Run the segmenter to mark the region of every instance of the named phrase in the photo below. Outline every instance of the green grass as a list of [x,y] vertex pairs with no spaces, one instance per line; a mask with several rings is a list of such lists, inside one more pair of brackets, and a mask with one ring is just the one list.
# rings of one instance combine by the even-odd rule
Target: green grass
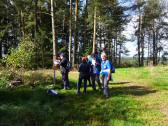
[[[49,70],[33,71],[35,72],[30,71],[25,74],[25,85],[19,87],[15,89],[1,88],[0,91],[0,126],[167,126],[168,124],[168,108],[167,110],[168,102],[167,98],[168,94],[168,82],[167,84],[168,72],[167,74],[168,67],[149,67],[147,68],[129,68],[117,69],[114,75],[114,82],[110,82],[110,89],[111,97],[108,99],[105,98],[101,92],[93,92],[91,87],[88,88],[88,94],[79,96],[76,95],[76,84],[78,76],[77,72],[71,72],[70,77],[71,85],[72,89],[67,91],[61,90],[61,84],[62,84],[59,72],[57,74],[57,84],[53,86],[52,82],[53,78],[52,77],[53,73]],[[61,94],[57,97],[55,97],[47,94],[47,89],[52,88],[57,90]]]
[[161,67],[157,66],[159,67],[153,67],[137,68],[128,68],[118,69],[116,75],[115,73],[114,78],[116,78],[116,80],[130,80],[128,81],[144,84],[148,86],[162,90],[168,90],[168,67],[164,66],[166,67],[160,66]]

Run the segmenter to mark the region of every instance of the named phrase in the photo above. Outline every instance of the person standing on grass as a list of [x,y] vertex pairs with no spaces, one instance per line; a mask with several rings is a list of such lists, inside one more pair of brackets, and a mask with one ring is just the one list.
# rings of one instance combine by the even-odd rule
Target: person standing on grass
[[99,79],[101,68],[101,59],[99,58],[97,53],[93,53],[92,56],[92,62],[91,60],[92,64],[91,63],[92,67],[92,71],[93,69],[91,76],[92,83],[94,91],[95,89],[96,91],[96,83],[95,85],[96,81],[99,87],[100,92],[102,90],[102,86],[100,82],[100,77]]
[[95,71],[93,70],[95,70],[93,66],[93,62],[96,60],[93,59],[93,55],[92,53],[88,59],[88,63],[90,67],[90,73],[89,71],[90,75],[91,83],[93,85],[91,85],[94,91],[96,90],[95,80],[94,76],[95,78],[94,73]]
[[92,86],[91,81],[91,76],[90,78],[91,70],[91,63],[89,59],[92,57],[89,55],[86,57],[87,64],[89,65],[89,72],[90,70],[87,80],[89,84],[89,86]]
[[62,76],[63,83],[64,87],[65,90],[70,89],[69,80],[68,73],[69,75],[69,69],[67,68],[68,62],[69,62],[64,53],[61,53],[60,56],[61,61],[60,64],[60,68]]
[[82,57],[82,62],[79,66],[79,71],[78,69],[79,75],[79,77],[77,85],[77,95],[80,95],[81,92],[80,91],[81,86],[83,79],[84,81],[84,92],[86,95],[87,91],[87,80],[89,75],[90,67],[88,63],[87,62],[87,58],[86,57]]
[[111,68],[111,64],[110,63],[108,59],[107,61],[107,55],[104,53],[102,53],[101,56],[102,61],[101,64],[101,72],[100,73],[102,77],[103,91],[105,96],[108,98],[110,94],[109,88],[108,84],[109,86],[109,76],[111,73],[110,72]]

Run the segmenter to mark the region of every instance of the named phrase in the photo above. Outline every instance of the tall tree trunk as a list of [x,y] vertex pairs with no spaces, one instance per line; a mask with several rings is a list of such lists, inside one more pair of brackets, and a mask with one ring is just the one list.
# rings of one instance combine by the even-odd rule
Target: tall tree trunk
[[0,41],[0,59],[2,59],[2,41]]
[[100,15],[99,18],[99,47],[101,51],[102,45],[102,32],[101,28]]
[[156,63],[156,56],[155,58],[156,54],[156,39],[155,35],[156,37],[155,32],[153,29],[153,64],[155,67]]
[[71,63],[71,57],[72,43],[72,0],[70,0],[70,14],[69,27],[69,60]]
[[106,44],[106,39],[105,30],[103,27],[103,34],[104,42],[103,40],[104,49]]
[[118,34],[116,34],[116,40],[115,47],[116,45],[115,50],[115,62],[117,65],[117,61],[118,49]]
[[113,54],[113,60],[115,61],[113,61],[116,65],[116,39],[115,37],[113,41],[114,41],[113,51],[114,49]]
[[157,51],[156,38],[156,33],[155,24],[155,20],[153,20],[153,64],[154,66],[157,65]]
[[99,43],[100,47],[99,45],[101,51],[102,49],[102,36],[101,25],[100,27],[100,38]]
[[21,11],[18,11],[19,15],[19,20],[18,18],[19,22],[18,20],[19,24],[19,28],[20,36],[18,37],[22,37],[23,36],[22,33],[22,16]]
[[53,62],[56,58],[57,54],[57,49],[56,38],[55,25],[54,15],[54,11],[53,0],[51,0],[51,11],[52,25],[52,35],[53,39],[52,37],[53,41]]
[[24,15],[21,9],[21,25],[22,37],[26,36],[25,35],[24,20]]
[[79,1],[77,0],[76,1],[75,14],[75,31],[74,38],[74,42],[73,47],[74,45],[73,50],[73,58],[72,65],[74,66],[76,62],[76,57],[77,59],[76,54],[76,48],[78,45],[78,27],[77,29],[78,21],[78,5]]
[[141,16],[140,7],[138,7],[139,14],[139,18],[138,31],[138,36],[137,37],[139,38],[137,38],[138,52],[138,65],[140,68],[141,64],[141,54],[140,50],[141,36]]
[[96,20],[97,14],[96,10],[97,12],[97,7],[95,5],[94,12],[94,26],[93,39],[93,47],[92,52],[95,53],[96,49]]
[[38,0],[35,0],[35,19],[34,23],[35,21],[34,32],[34,41],[36,41],[37,37],[37,31],[38,27],[37,16],[37,12],[38,8],[37,10],[38,6]]
[[154,37],[156,37],[155,41],[156,39],[155,50],[156,50],[155,55],[156,65],[158,65],[158,40],[159,42],[158,37],[158,33],[159,35],[157,28],[156,31],[156,36]]
[[[37,18],[37,12],[38,8],[37,10],[38,4],[38,0],[33,1],[35,2],[34,16],[34,25],[35,23],[34,28],[34,29],[33,33],[34,31],[33,35],[34,39],[34,43],[38,46],[39,46],[37,43],[37,31],[38,27]],[[39,63],[38,62],[40,55],[39,57],[40,54],[38,50],[38,48],[36,48],[35,58],[35,62]],[[38,64],[37,65],[38,67]]]
[[[90,43],[87,41],[87,23],[88,13],[87,9],[88,5],[88,0],[86,0],[85,10],[84,23],[84,32],[83,45],[83,50],[85,53],[86,45],[86,44]],[[88,45],[88,47],[89,47],[89,46]]]
[[150,59],[150,31],[148,31],[148,48],[147,46],[148,50],[147,63],[147,67],[149,65]]
[[114,63],[114,40],[115,39],[111,38],[111,54],[112,60]]
[[107,49],[108,51],[108,55],[107,53],[109,61],[110,59],[110,44],[111,46],[110,41],[110,35],[108,30],[107,37],[108,41],[107,39],[108,43],[108,47]]
[[119,57],[119,66],[121,66],[121,54],[122,44],[120,43],[119,47],[120,45]]
[[67,20],[65,13],[65,10],[63,10],[64,16],[63,14],[63,19],[62,26],[63,24],[62,29],[62,37],[63,43],[66,47],[67,51],[68,49],[68,45],[67,34],[68,36],[67,31],[67,23],[68,25]]
[[[53,0],[51,0],[51,11],[52,25],[52,30],[53,44],[53,65],[56,58],[57,54],[57,46],[56,39],[55,26],[54,13],[54,9]],[[56,84],[56,77],[55,68],[54,71],[54,84]]]
[[142,50],[141,55],[141,66],[144,66],[144,34],[146,33],[142,34],[141,35],[141,50],[142,48],[141,52]]

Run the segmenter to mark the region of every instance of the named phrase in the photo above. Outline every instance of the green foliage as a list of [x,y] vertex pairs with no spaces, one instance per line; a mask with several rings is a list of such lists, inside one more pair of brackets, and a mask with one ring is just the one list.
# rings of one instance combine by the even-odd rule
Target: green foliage
[[85,56],[90,55],[92,51],[92,47],[87,47],[85,51],[84,57]]
[[19,44],[19,45],[16,49],[12,48],[10,51],[10,52],[7,57],[6,62],[7,67],[13,69],[23,68],[24,69],[31,68],[33,60],[34,54],[34,50],[35,52],[34,48],[35,48],[34,44],[29,36],[28,36],[24,38],[23,38]]
[[2,88],[6,87],[7,84],[9,84],[9,82],[12,78],[11,73],[9,70],[5,70],[4,68],[1,68],[0,73],[0,88]]
[[68,50],[66,46],[65,46],[59,49],[59,51],[60,53],[64,53],[66,57],[67,55],[68,57]]
[[6,87],[6,86],[9,82],[8,77],[6,76],[1,76],[0,74],[0,88],[2,88]]

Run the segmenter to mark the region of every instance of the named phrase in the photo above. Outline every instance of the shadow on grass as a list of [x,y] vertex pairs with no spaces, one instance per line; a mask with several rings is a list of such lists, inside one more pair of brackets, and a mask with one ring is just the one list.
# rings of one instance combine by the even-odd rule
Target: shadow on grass
[[142,86],[128,86],[124,87],[114,87],[110,89],[110,93],[111,92],[113,96],[120,95],[128,95],[141,96],[146,95],[151,93],[155,93],[158,91],[153,89],[152,89]]
[[128,84],[132,82],[111,82],[110,80],[109,84]]
[[[121,124],[128,125],[144,125],[143,120],[138,119],[139,113],[140,108],[138,107],[139,103],[138,103],[126,95],[139,95],[137,96],[145,95],[150,93],[154,93],[157,91],[146,89],[145,87],[137,86],[132,86],[128,87],[115,87],[111,89],[111,96],[109,99],[105,99],[100,92],[94,92],[90,91],[87,95],[76,96],[73,89],[60,95],[61,96],[55,97],[47,94],[47,89],[44,87],[37,87],[33,89],[27,88],[29,87],[15,89],[15,90],[4,89],[0,89],[0,125],[5,126],[65,126],[75,126],[73,125],[82,126],[87,126],[85,125],[94,126],[108,126]],[[75,81],[72,85],[72,89],[75,88]]]

